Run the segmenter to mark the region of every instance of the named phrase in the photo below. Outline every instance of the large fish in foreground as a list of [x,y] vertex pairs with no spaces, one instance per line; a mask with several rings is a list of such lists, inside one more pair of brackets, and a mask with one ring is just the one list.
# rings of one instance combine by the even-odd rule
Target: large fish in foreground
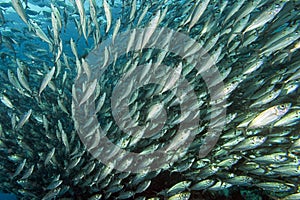
[[[96,0],[55,1],[47,2],[13,0],[0,2],[1,19],[0,34],[0,84],[0,152],[0,191],[13,193],[21,199],[167,199],[171,200],[196,199],[225,199],[225,190],[234,199],[247,198],[249,191],[261,198],[289,200],[300,199],[300,178],[299,91],[300,71],[299,34],[300,28],[299,1],[275,0],[264,1],[240,0],[235,1],[207,0],[160,0],[146,1]],[[137,161],[132,157],[125,156],[124,152],[133,152],[147,159]],[[165,158],[158,170],[150,171],[148,166],[155,166],[160,158]],[[104,139],[118,147],[108,151],[105,145],[101,145]],[[91,153],[96,157],[104,156],[111,165],[106,165],[93,157]],[[132,167],[143,169],[141,173],[129,173]],[[154,152],[163,153],[152,157],[148,156]],[[121,36],[125,33],[130,33],[128,39]],[[103,70],[100,78],[98,71],[98,67]],[[181,146],[190,143],[186,149]],[[124,169],[121,173],[117,168]]]

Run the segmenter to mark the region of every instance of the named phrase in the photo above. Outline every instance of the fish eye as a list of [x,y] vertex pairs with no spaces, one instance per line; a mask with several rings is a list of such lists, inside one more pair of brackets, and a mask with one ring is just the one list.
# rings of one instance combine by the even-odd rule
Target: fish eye
[[277,4],[276,3],[275,8],[280,8],[280,6],[281,5]]
[[287,107],[283,104],[279,106],[279,109],[283,110]]

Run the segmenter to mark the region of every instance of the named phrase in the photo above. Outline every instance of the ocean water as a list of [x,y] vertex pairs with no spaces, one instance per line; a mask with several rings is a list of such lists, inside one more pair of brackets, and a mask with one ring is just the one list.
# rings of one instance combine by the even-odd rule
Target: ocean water
[[0,199],[5,200],[16,200],[17,199],[15,195],[12,194],[0,193]]
[[[181,194],[180,199],[279,199],[289,195],[299,195],[299,154],[300,102],[298,89],[300,73],[299,33],[300,29],[299,1],[252,1],[248,0],[230,1],[155,0],[149,1],[137,0],[136,11],[133,13],[133,1],[107,0],[111,19],[102,1],[95,1],[98,27],[93,20],[89,0],[13,0],[20,3],[25,10],[26,24],[10,0],[0,0],[0,10],[3,17],[0,21],[1,46],[0,51],[0,143],[0,189],[6,193],[0,193],[0,199],[61,199],[146,199],[154,197],[165,200]],[[213,184],[198,190],[196,184],[203,180],[211,180]],[[181,182],[185,185],[172,190],[172,186]],[[83,14],[78,7],[78,2],[83,2]],[[106,149],[111,142],[117,147]],[[120,18],[120,30],[115,34],[118,24]],[[198,3],[205,8],[202,13]],[[140,156],[149,153],[152,157]],[[197,15],[202,16],[193,23]]]

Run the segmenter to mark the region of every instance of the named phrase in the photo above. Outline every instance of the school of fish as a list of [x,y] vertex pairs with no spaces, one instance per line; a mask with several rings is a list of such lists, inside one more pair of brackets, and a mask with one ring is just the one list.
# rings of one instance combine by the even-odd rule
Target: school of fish
[[[165,199],[174,200],[199,199],[208,195],[205,199],[217,199],[220,191],[245,189],[256,190],[271,199],[300,200],[300,99],[299,95],[300,67],[300,0],[179,0],[132,0],[56,0],[13,0],[0,2],[0,101],[0,191],[14,194],[20,199],[93,199]],[[113,143],[124,149],[145,155],[165,147],[172,140],[171,149],[184,143],[186,134],[194,134],[194,138],[189,147],[179,155],[179,159],[173,163],[165,163],[164,167],[158,170],[140,173],[120,172],[94,158],[90,152],[100,155],[106,154],[98,145],[101,140],[99,126],[106,132],[106,136]],[[129,114],[123,117],[132,119],[131,123],[121,122],[123,127],[142,126],[135,137],[122,130],[115,121],[111,103],[114,89],[121,78],[128,80],[128,84],[122,86],[114,103],[117,109],[127,99]],[[100,58],[107,69],[98,80],[94,80],[95,70],[89,65],[90,53],[109,38],[114,46],[123,45],[125,54],[119,55],[105,46]],[[171,76],[159,75],[162,84],[147,84],[131,92],[138,82],[130,77],[140,64],[144,67],[140,80],[145,80],[158,64],[168,65]],[[163,27],[185,34],[203,47],[212,60],[197,69],[197,63],[191,62],[202,54],[198,44],[175,42],[173,31],[158,37],[156,31]],[[75,108],[83,110],[87,121],[84,127],[88,132],[83,137],[92,145],[86,146],[79,137],[77,127],[80,122],[74,114]],[[190,85],[196,100],[192,101],[193,96],[183,96],[179,99],[176,95],[176,83],[183,79]],[[180,123],[197,117],[201,120],[199,124],[181,135],[176,134]],[[158,128],[152,123],[161,115],[166,116],[164,126],[146,139],[141,139],[147,128]],[[174,53],[152,48],[150,42],[160,41],[159,46],[171,46],[184,52],[184,56],[180,57]],[[226,118],[220,135],[213,135],[208,128],[222,124],[223,109],[226,109]],[[202,75],[213,66],[222,75],[218,78],[209,75],[204,82]],[[131,36],[127,44],[118,44],[120,33],[131,30]],[[217,101],[211,101],[207,83],[221,95]],[[125,157],[120,163],[125,170],[133,164],[133,159]],[[74,84],[83,77],[91,81],[78,87]],[[210,145],[204,157],[198,155],[203,145]],[[150,165],[154,160],[150,159],[140,163],[141,167]],[[148,28],[144,35],[139,36],[137,28]],[[216,144],[203,138],[208,135],[217,140]],[[188,102],[184,112],[179,111],[182,102]],[[93,104],[95,108],[91,118],[88,106]],[[132,50],[136,40],[140,48],[137,52]],[[113,160],[117,152],[105,156]],[[223,104],[222,109],[217,110],[215,106]],[[219,83],[225,84],[222,89],[218,88]],[[93,125],[94,119],[98,120],[98,125]]]

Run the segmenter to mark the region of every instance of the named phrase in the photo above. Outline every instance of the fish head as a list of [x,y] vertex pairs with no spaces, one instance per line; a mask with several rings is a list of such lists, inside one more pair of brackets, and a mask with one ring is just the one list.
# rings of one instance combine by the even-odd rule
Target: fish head
[[275,110],[276,108],[276,115],[281,116],[282,116],[286,113],[287,113],[291,106],[291,103],[284,103],[286,104],[281,104],[277,106],[276,106]]

